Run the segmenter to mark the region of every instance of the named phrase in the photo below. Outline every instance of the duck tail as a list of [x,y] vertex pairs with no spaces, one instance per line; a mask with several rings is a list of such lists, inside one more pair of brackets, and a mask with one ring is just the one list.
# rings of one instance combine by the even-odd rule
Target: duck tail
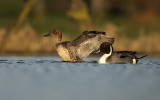
[[148,55],[143,55],[145,56],[142,56],[138,58],[135,59],[141,59],[147,56]]

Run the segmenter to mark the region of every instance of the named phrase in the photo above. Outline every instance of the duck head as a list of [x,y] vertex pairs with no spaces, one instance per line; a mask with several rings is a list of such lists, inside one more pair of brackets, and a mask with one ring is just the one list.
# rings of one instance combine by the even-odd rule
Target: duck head
[[105,42],[101,44],[100,48],[100,52],[104,53],[103,54],[103,55],[99,60],[98,62],[101,64],[106,64],[106,59],[109,59],[107,58],[111,56],[113,51],[111,50],[113,49],[112,45],[107,42]]
[[113,48],[112,45],[107,42],[105,42],[101,44],[100,48],[100,52],[105,53],[103,54],[108,54],[113,52]]
[[54,30],[53,30],[49,33],[43,36],[50,36],[57,37],[61,35],[62,34],[60,30],[56,29]]
[[48,34],[44,35],[45,37],[50,36],[55,37],[57,41],[57,43],[61,42],[62,36],[62,34],[60,30],[56,29],[52,31]]

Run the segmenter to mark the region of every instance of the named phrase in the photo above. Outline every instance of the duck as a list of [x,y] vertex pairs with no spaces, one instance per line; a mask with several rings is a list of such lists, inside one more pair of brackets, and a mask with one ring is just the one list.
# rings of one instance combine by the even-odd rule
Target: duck
[[82,34],[72,41],[66,41],[62,42],[62,32],[60,30],[56,29],[53,30],[47,34],[43,36],[47,37],[45,36],[51,36],[55,38],[55,40],[54,47],[58,54],[62,60],[62,61],[69,62],[83,62],[83,60],[82,59],[88,56],[92,53],[94,53],[101,50],[98,49],[100,49],[100,45],[104,42],[108,43],[109,44],[113,44],[114,42],[114,38],[110,37],[107,37],[105,32],[97,31],[86,31],[82,32]]
[[140,59],[141,59],[147,56],[148,55],[140,56],[142,57],[137,57],[136,54],[139,54],[135,51],[113,51],[113,46],[107,43],[103,43],[100,48],[100,51],[104,53],[101,57],[98,62],[100,64],[136,64],[139,60]]

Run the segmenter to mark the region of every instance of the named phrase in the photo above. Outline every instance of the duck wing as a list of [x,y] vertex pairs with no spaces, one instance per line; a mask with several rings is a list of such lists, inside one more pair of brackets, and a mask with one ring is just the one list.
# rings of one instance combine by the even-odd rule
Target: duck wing
[[140,57],[137,57],[136,54],[140,54],[135,51],[114,51],[114,53],[118,54],[120,58],[131,57],[129,58],[141,59],[147,56],[148,55],[144,55]]
[[132,58],[136,58],[136,56],[137,52],[133,51],[114,51],[115,54],[116,52],[117,56],[118,54],[120,58],[124,58],[128,57]]
[[99,50],[100,46],[103,42],[107,42],[109,44],[113,44],[114,42],[114,38],[112,38],[106,37],[106,36],[105,32],[91,31],[85,31],[81,34],[83,35],[81,35],[74,40],[70,42],[70,47],[74,48],[76,54],[80,59],[84,59],[83,58],[88,56],[90,54]]

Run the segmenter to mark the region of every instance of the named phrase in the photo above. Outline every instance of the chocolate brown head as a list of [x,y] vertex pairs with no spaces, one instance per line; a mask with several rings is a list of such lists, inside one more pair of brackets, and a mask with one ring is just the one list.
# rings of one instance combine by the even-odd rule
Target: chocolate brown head
[[111,50],[110,46],[111,46],[113,51],[113,48],[111,44],[107,42],[105,42],[101,44],[100,48],[100,52],[107,54],[109,54]]

